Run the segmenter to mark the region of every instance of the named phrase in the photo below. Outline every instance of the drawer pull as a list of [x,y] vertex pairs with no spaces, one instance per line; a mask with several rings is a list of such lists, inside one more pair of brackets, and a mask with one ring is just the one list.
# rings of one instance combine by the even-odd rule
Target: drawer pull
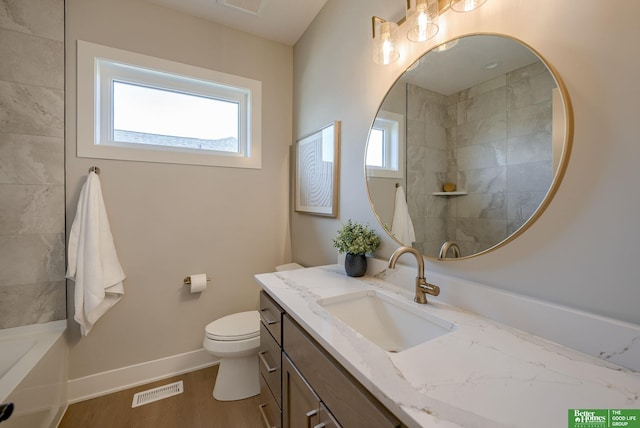
[[327,426],[326,422],[323,422],[319,424],[314,426],[313,428],[325,428]]
[[269,405],[265,403],[266,404],[263,404],[259,405],[259,409],[265,428],[277,428],[276,426],[272,425],[271,424],[268,419],[267,415],[264,409]]
[[311,418],[317,414],[318,414],[318,410],[316,409],[312,409],[314,410],[311,410],[306,413],[307,423],[307,428],[311,428]]
[[272,373],[276,371],[277,369],[277,367],[271,367],[267,361],[266,360],[264,356],[268,351],[262,351],[258,354],[262,363],[268,372],[268,373]]
[[269,314],[269,309],[267,308],[263,309],[260,310],[260,311],[264,319],[268,325],[272,325],[278,323],[279,321],[273,319],[267,316],[268,312]]

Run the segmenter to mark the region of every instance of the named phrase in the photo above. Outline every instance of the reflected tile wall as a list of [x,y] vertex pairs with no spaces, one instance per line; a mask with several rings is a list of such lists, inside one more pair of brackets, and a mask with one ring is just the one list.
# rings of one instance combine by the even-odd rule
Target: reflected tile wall
[[456,110],[451,107],[451,100],[440,94],[409,84],[407,90],[407,198],[409,202],[409,212],[413,222],[416,235],[416,241],[413,246],[426,254],[430,254],[434,246],[440,246],[446,236],[446,217],[447,205],[445,199],[432,196],[433,191],[440,191],[447,178],[450,155],[447,142],[447,131],[446,124],[452,123],[451,112]]
[[0,328],[5,328],[52,321],[66,318],[65,276],[64,209],[64,0],[0,0],[0,131]]
[[548,88],[553,88],[557,86],[553,77],[542,62],[537,62],[533,64],[514,71],[507,75],[508,82],[507,89],[507,101],[509,110],[513,110],[519,108],[537,104],[547,101],[551,101],[552,95]]
[[535,211],[541,203],[546,194],[546,190],[542,192],[520,192],[508,193],[507,203],[508,235],[519,229],[524,223]]
[[[407,87],[408,147],[408,199],[421,201],[410,205],[410,214],[416,221],[417,247],[423,248],[425,254],[436,257],[441,246],[447,240],[457,241],[463,255],[482,251],[503,240],[520,227],[539,206],[553,178],[551,151],[551,90],[557,85],[541,61],[446,97],[412,85]],[[469,192],[464,196],[443,198],[431,195],[435,191],[439,191],[444,181],[454,181],[459,189]]]

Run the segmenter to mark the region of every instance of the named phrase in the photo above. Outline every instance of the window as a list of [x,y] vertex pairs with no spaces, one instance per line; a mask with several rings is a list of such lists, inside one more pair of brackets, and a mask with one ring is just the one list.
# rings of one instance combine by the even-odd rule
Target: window
[[78,41],[78,157],[98,158],[249,168],[261,168],[261,83],[254,80],[120,50]]
[[404,162],[404,117],[399,114],[389,112],[381,111],[376,118],[370,132],[366,155],[367,175],[378,177],[399,178],[403,178]]
[[117,143],[148,144],[172,147],[185,147],[203,150],[215,150],[236,153],[241,151],[238,137],[239,133],[240,102],[206,97],[113,80],[113,126],[105,125],[108,131],[106,141]]

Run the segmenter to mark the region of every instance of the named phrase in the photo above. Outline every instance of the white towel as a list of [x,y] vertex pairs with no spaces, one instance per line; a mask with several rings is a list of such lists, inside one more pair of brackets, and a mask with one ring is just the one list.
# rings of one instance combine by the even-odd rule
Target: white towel
[[75,314],[74,319],[81,325],[81,332],[84,337],[89,333],[96,321],[120,300],[124,293],[123,281],[125,277],[117,256],[111,232],[103,199],[99,177],[96,173],[90,172],[80,194],[76,215],[70,231],[68,250],[68,268],[66,277],[75,281]]
[[407,246],[411,246],[414,241],[416,240],[414,228],[411,220],[406,202],[405,195],[402,186],[398,186],[396,190],[394,212],[392,222],[392,233],[398,241]]

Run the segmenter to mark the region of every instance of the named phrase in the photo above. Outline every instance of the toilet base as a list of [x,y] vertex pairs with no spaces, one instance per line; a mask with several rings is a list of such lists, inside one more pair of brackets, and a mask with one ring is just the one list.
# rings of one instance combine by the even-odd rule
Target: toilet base
[[244,399],[260,394],[258,356],[256,352],[253,355],[235,358],[222,358],[219,367],[213,392],[213,396],[216,400],[223,401],[231,401]]

